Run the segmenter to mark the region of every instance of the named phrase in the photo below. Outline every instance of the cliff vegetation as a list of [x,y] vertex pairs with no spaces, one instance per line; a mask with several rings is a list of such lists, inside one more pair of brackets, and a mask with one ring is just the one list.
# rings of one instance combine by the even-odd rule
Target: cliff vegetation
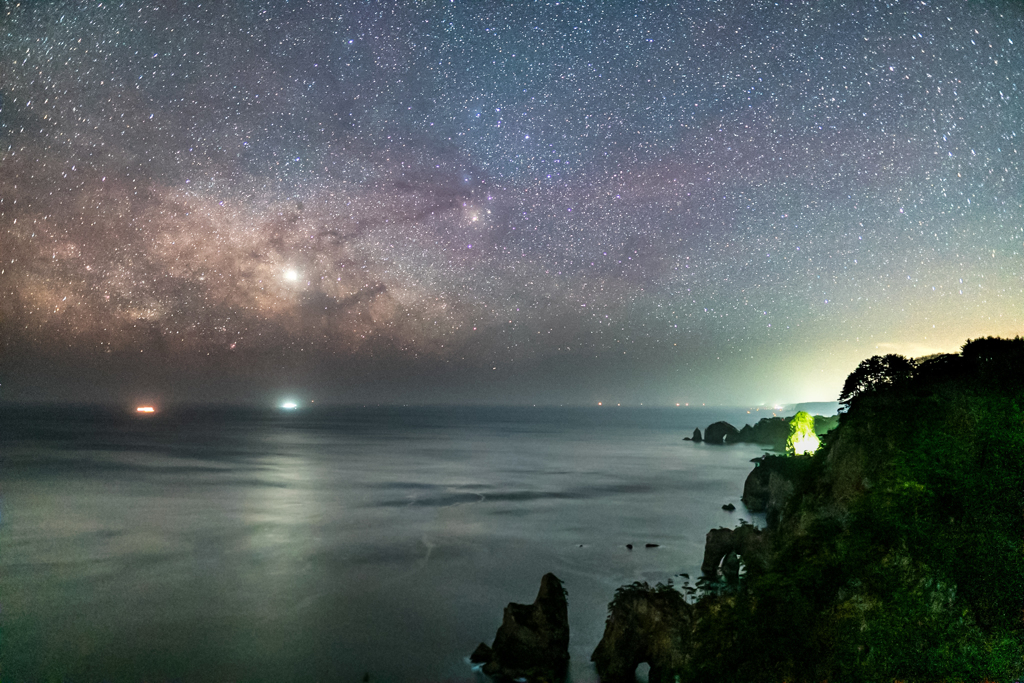
[[[671,639],[687,649],[658,660],[658,680],[831,682],[896,681],[1017,681],[1024,676],[1024,338],[967,341],[961,352],[915,361],[894,355],[873,357],[861,363],[845,383],[839,401],[845,406],[837,428],[822,437],[822,445],[813,456],[795,459],[777,472],[785,481],[766,530],[713,539],[720,550],[706,555],[706,575],[677,622],[690,630]],[[613,613],[608,623],[623,623],[627,616]],[[619,671],[603,679],[620,679]]]

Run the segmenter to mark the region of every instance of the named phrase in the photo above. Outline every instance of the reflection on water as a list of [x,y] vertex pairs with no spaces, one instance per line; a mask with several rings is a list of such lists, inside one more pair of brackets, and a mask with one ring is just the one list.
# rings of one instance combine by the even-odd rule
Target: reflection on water
[[684,571],[696,575],[707,529],[735,524],[740,514],[723,512],[720,505],[738,500],[755,447],[718,448],[681,441],[683,436],[720,418],[742,423],[745,413],[646,410],[414,409],[343,410],[286,414],[233,411],[198,413],[166,411],[143,417],[90,410],[35,411],[5,409],[0,415],[0,675],[6,680],[133,681],[362,681],[475,681],[465,658],[481,640],[491,641],[508,601],[531,602],[544,572],[554,571],[569,589],[573,681],[596,680],[588,658],[600,637],[607,603],[618,585],[636,580],[659,581]]

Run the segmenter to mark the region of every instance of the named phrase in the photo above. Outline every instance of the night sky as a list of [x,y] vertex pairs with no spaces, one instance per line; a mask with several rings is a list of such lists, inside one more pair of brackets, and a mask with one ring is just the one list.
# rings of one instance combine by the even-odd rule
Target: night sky
[[0,21],[0,400],[274,402],[284,395],[320,402],[753,404],[836,399],[844,377],[866,356],[893,352],[916,356],[957,349],[967,338],[1024,333],[1024,4],[1016,1],[861,1],[514,2],[431,0],[420,2],[6,1]]

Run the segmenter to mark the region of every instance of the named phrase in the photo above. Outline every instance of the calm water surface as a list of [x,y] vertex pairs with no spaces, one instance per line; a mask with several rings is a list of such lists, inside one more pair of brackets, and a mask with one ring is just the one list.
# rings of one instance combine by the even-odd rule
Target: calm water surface
[[[616,587],[635,580],[663,581],[683,571],[697,576],[707,529],[753,519],[739,501],[743,480],[761,449],[747,445],[719,448],[682,441],[682,437],[719,419],[753,423],[746,411],[678,409],[338,409],[287,414],[249,411],[170,411],[145,418],[110,411],[6,408],[0,416],[0,681],[363,681],[475,681],[466,658],[481,640],[491,643],[507,602],[533,602],[542,574],[553,571],[568,588],[573,682],[596,681],[589,657],[601,636],[606,609]],[[727,501],[738,506],[733,514],[720,509]]]

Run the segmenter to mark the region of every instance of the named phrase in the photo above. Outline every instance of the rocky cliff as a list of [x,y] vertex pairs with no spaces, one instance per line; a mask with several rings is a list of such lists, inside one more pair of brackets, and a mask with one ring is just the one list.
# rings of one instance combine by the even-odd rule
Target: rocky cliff
[[[744,501],[771,514],[768,529],[714,530],[708,534],[702,590],[684,606],[657,594],[672,589],[635,585],[616,603],[594,660],[610,661],[622,638],[620,624],[631,624],[643,614],[665,626],[655,637],[673,653],[659,658],[658,680],[701,681],[1018,681],[1024,672],[1024,339],[974,339],[960,352],[917,363],[892,356],[865,360],[849,378],[841,399],[848,410],[813,458],[761,458],[745,485]],[[626,668],[651,646],[631,641],[619,659]],[[649,625],[635,628],[634,633],[655,633]]]
[[569,661],[569,631],[566,592],[561,582],[553,573],[543,575],[537,597],[532,604],[509,603],[504,612],[503,621],[497,632],[492,646],[481,643],[469,658],[473,663],[481,664],[483,672],[500,681],[525,680],[538,683],[558,683],[565,680]]

